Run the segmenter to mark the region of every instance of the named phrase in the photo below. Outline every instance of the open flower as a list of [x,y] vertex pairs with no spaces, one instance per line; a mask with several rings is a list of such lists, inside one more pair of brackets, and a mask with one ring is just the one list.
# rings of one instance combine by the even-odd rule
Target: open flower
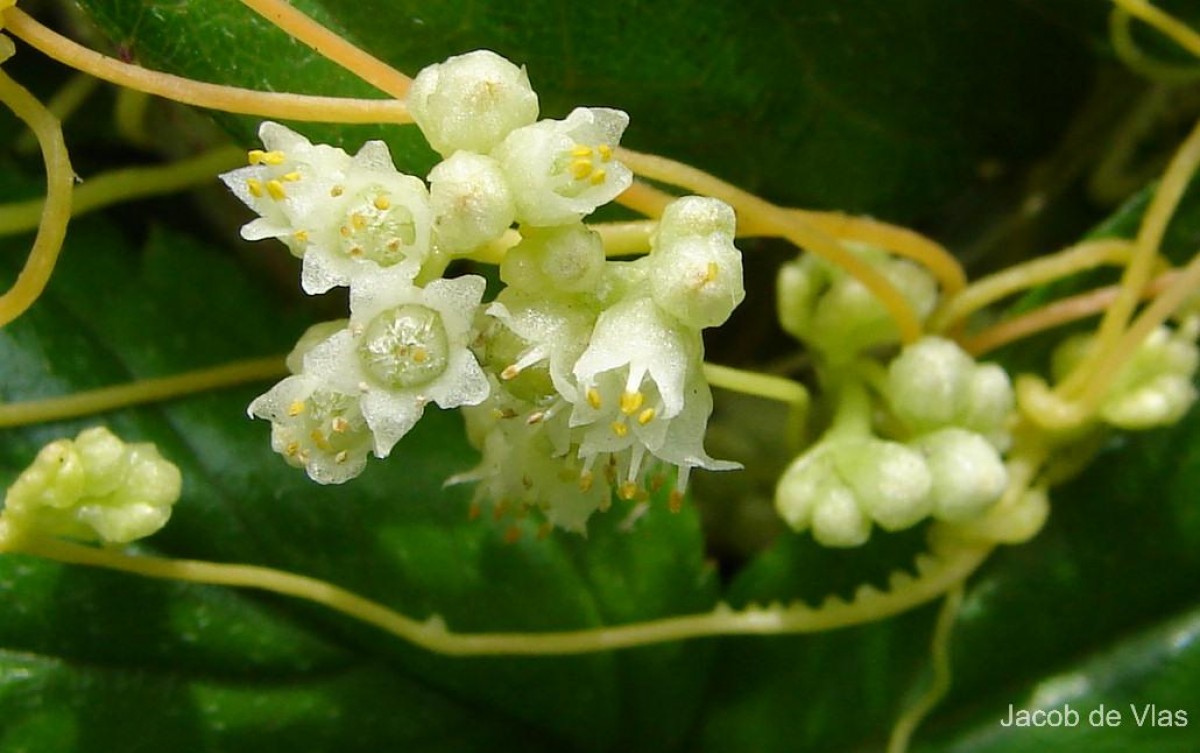
[[468,346],[473,338],[472,325],[486,282],[478,276],[434,280],[424,288],[412,286],[402,271],[382,270],[352,290],[350,325],[315,347],[303,357],[304,372],[332,392],[358,396],[360,410],[374,437],[375,455],[386,458],[397,441],[413,427],[430,401],[444,408],[478,404],[489,395],[488,381]]
[[632,172],[614,157],[614,150],[629,121],[628,114],[618,110],[602,108],[576,108],[563,121],[545,120],[514,130],[491,154],[501,165],[514,195],[517,222],[535,226],[558,226],[577,222],[600,206],[611,201],[632,184]]
[[338,148],[311,144],[306,138],[278,124],[267,122],[260,127],[260,136],[267,149],[250,151],[250,166],[220,176],[234,193],[261,216],[241,228],[244,239],[277,238],[303,260],[302,287],[312,295],[349,283],[374,269],[401,265],[411,279],[431,252],[432,218],[428,191],[420,179],[396,171],[384,142],[368,141],[353,158]]

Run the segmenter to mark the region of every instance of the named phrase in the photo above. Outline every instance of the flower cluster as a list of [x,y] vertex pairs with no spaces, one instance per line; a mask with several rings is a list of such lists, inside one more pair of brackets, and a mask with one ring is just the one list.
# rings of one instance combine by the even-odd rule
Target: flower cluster
[[58,536],[107,544],[124,544],[153,534],[165,525],[181,492],[181,474],[174,465],[162,458],[155,446],[148,443],[126,444],[103,426],[82,431],[75,440],[64,439],[53,442],[42,449],[31,466],[22,473],[8,490],[0,517],[0,539],[27,535]]
[[[816,540],[827,546],[849,547],[866,542],[875,524],[889,531],[903,530],[929,517],[956,523],[978,520],[997,503],[1008,485],[1008,472],[1002,457],[1010,442],[1008,423],[1014,408],[1013,388],[1007,375],[999,366],[978,364],[952,340],[928,336],[901,350],[880,373],[870,352],[894,346],[898,333],[881,304],[858,282],[820,260],[805,258],[782,269],[779,284],[781,321],[786,330],[806,343],[831,383],[838,385],[837,404],[831,425],[819,441],[795,459],[776,484],[776,509],[795,531],[811,529]],[[874,267],[899,290],[923,319],[936,304],[936,286],[925,270],[862,246],[851,249]]]
[[[382,142],[369,142],[355,155],[310,141],[278,124],[265,123],[259,132],[265,149],[250,152],[250,165],[222,176],[234,193],[260,216],[241,230],[246,239],[277,238],[302,260],[302,288],[311,294],[349,287],[350,317],[311,328],[288,359],[292,374],[250,405],[250,414],[270,420],[275,451],[320,483],[342,483],[362,473],[371,452],[382,459],[417,422],[428,404],[465,409],[470,437],[484,457],[476,468],[455,478],[479,482],[477,501],[543,510],[550,523],[580,532],[592,511],[607,506],[614,490],[625,499],[644,497],[654,458],[679,469],[674,501],[679,501],[691,468],[734,468],[705,455],[702,442],[713,400],[703,376],[701,329],[723,323],[744,296],[732,209],[717,200],[689,197],[667,208],[646,257],[633,262],[607,262],[601,238],[582,220],[630,186],[633,174],[617,157],[617,146],[629,118],[619,110],[579,107],[562,120],[538,120],[538,101],[523,70],[491,52],[476,51],[424,69],[413,81],[407,105],[426,139],[444,158],[424,180],[397,172]],[[447,263],[500,240],[515,225],[521,241],[507,251],[499,272],[506,289],[484,305],[483,277],[441,278]]]

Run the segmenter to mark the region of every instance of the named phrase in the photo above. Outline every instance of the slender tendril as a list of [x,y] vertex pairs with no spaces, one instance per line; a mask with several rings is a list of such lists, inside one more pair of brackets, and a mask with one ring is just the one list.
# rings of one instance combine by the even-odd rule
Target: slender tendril
[[887,753],[906,753],[913,734],[932,709],[945,698],[951,686],[951,673],[949,643],[955,622],[961,608],[964,592],[964,587],[960,584],[948,592],[938,615],[931,646],[932,682],[923,695],[899,717],[894,726],[888,742]]
[[[98,87],[99,81],[92,77],[82,74],[75,74],[44,104],[48,111],[61,121],[67,120],[88,98]],[[36,135],[27,131],[19,136],[14,145],[15,150],[22,153],[32,152],[38,148]]]
[[283,0],[242,0],[243,4],[322,56],[346,69],[367,83],[401,101],[407,96],[411,79],[391,66],[354,45],[341,36],[302,13]]
[[857,279],[878,298],[896,322],[903,343],[915,342],[922,334],[921,324],[909,302],[883,275],[842,246],[836,239],[798,217],[752,194],[737,188],[695,168],[666,158],[619,148],[617,156],[635,172],[644,177],[679,186],[720,199],[734,207],[746,232],[752,234],[777,235],[830,261]]
[[53,271],[64,240],[71,210],[72,188],[74,177],[58,120],[32,95],[0,70],[0,98],[35,134],[42,151],[47,177],[47,197],[39,221],[38,230],[26,263],[12,287],[0,297],[0,327],[18,317],[41,295]]
[[1193,55],[1200,57],[1200,35],[1184,23],[1155,7],[1145,0],[1113,0],[1116,6],[1125,12],[1139,19],[1156,29]]
[[278,378],[288,373],[281,356],[240,361],[172,376],[140,380],[124,384],[77,392],[61,397],[5,404],[0,404],[0,428],[60,420],[110,411],[121,408],[180,397],[190,394]]
[[815,609],[804,606],[736,611],[726,606],[710,612],[615,626],[563,631],[466,634],[450,632],[438,616],[421,622],[328,582],[272,568],[130,555],[114,550],[100,549],[48,538],[32,537],[6,541],[0,534],[0,551],[29,554],[66,563],[99,567],[155,578],[231,587],[253,588],[310,601],[374,626],[425,649],[446,655],[563,655],[589,653],[722,635],[770,635],[819,632],[879,620],[927,602],[954,588],[979,567],[990,552],[991,547],[959,547],[945,553],[920,579],[904,578],[905,587],[882,593],[866,587],[850,603],[834,599]]
[[412,123],[403,101],[383,99],[356,99],[258,91],[201,82],[128,64],[85,48],[47,28],[17,8],[11,8],[3,13],[4,28],[33,47],[64,64],[109,82],[186,104],[233,113],[271,118],[333,123]]
[[[166,194],[211,182],[213,174],[238,166],[244,162],[245,152],[235,147],[219,147],[206,153],[161,166],[124,168],[102,173],[88,179],[74,189],[71,217],[126,201]],[[22,233],[37,226],[45,201],[39,198],[0,206],[0,235]]]

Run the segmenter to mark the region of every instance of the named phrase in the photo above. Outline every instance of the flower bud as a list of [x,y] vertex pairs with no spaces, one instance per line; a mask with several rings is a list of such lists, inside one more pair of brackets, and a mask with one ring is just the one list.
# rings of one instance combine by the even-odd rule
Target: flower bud
[[1004,464],[995,448],[979,434],[959,428],[947,428],[921,437],[914,442],[913,447],[924,454],[932,477],[931,494],[934,518],[956,523],[977,519],[996,503],[1007,487],[1008,475]]
[[469,152],[456,152],[433,169],[429,176],[431,205],[434,217],[434,233],[437,246],[442,252],[450,254],[463,254],[500,237],[514,221],[515,209],[510,191],[497,162],[489,157]]

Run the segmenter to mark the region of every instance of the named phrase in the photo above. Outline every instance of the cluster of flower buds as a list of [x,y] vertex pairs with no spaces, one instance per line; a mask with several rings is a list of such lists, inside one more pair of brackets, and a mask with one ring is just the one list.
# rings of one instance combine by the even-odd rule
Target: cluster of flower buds
[[165,525],[181,492],[181,474],[174,465],[162,458],[153,444],[126,444],[102,426],[82,431],[75,440],[64,439],[53,442],[42,449],[31,466],[20,475],[8,490],[0,517],[0,540],[11,540],[26,536],[58,536],[110,545],[127,543],[153,534]]
[[[273,448],[319,483],[342,483],[362,473],[371,452],[382,459],[419,420],[427,404],[466,409],[469,435],[484,457],[477,468],[455,479],[479,481],[477,501],[543,510],[550,523],[580,532],[592,511],[607,506],[614,491],[627,500],[644,496],[655,478],[652,458],[677,468],[676,502],[692,468],[732,468],[705,455],[702,442],[713,401],[702,371],[701,329],[721,324],[744,297],[740,256],[734,245],[734,212],[717,200],[690,197],[667,208],[647,256],[634,262],[608,262],[600,238],[582,220],[630,186],[633,174],[617,157],[617,145],[629,119],[621,110],[579,107],[562,120],[538,120],[538,101],[523,70],[492,52],[476,51],[424,69],[412,82],[408,109],[429,143],[444,157],[425,181],[397,172],[382,142],[369,142],[353,157],[334,147],[313,144],[282,126],[266,122],[260,132],[265,149],[250,152],[250,165],[222,176],[237,196],[260,215],[241,231],[246,239],[278,238],[302,261],[302,287],[312,295],[340,285],[350,288],[350,318],[310,328],[289,358],[290,376],[251,404],[250,414],[271,420]],[[497,241],[515,225],[521,239],[505,256],[499,273],[506,287],[492,303],[483,304],[485,280],[474,275],[441,279],[446,263]]]
[[[951,340],[928,336],[901,350],[882,372],[872,378],[876,355],[896,346],[896,327],[882,305],[861,283],[819,259],[805,257],[782,268],[779,280],[780,316],[784,328],[807,345],[823,371],[837,387],[835,415],[825,435],[791,463],[776,487],[776,509],[795,531],[812,530],[815,540],[827,546],[849,547],[866,543],[875,524],[890,532],[908,528],[929,517],[956,523],[978,520],[997,503],[1009,483],[1002,455],[1010,441],[1007,425],[1014,408],[1013,390],[1007,374],[996,365],[980,365]],[[913,264],[864,246],[850,248],[897,288],[921,318],[927,317],[937,302],[937,287],[928,273]]]

